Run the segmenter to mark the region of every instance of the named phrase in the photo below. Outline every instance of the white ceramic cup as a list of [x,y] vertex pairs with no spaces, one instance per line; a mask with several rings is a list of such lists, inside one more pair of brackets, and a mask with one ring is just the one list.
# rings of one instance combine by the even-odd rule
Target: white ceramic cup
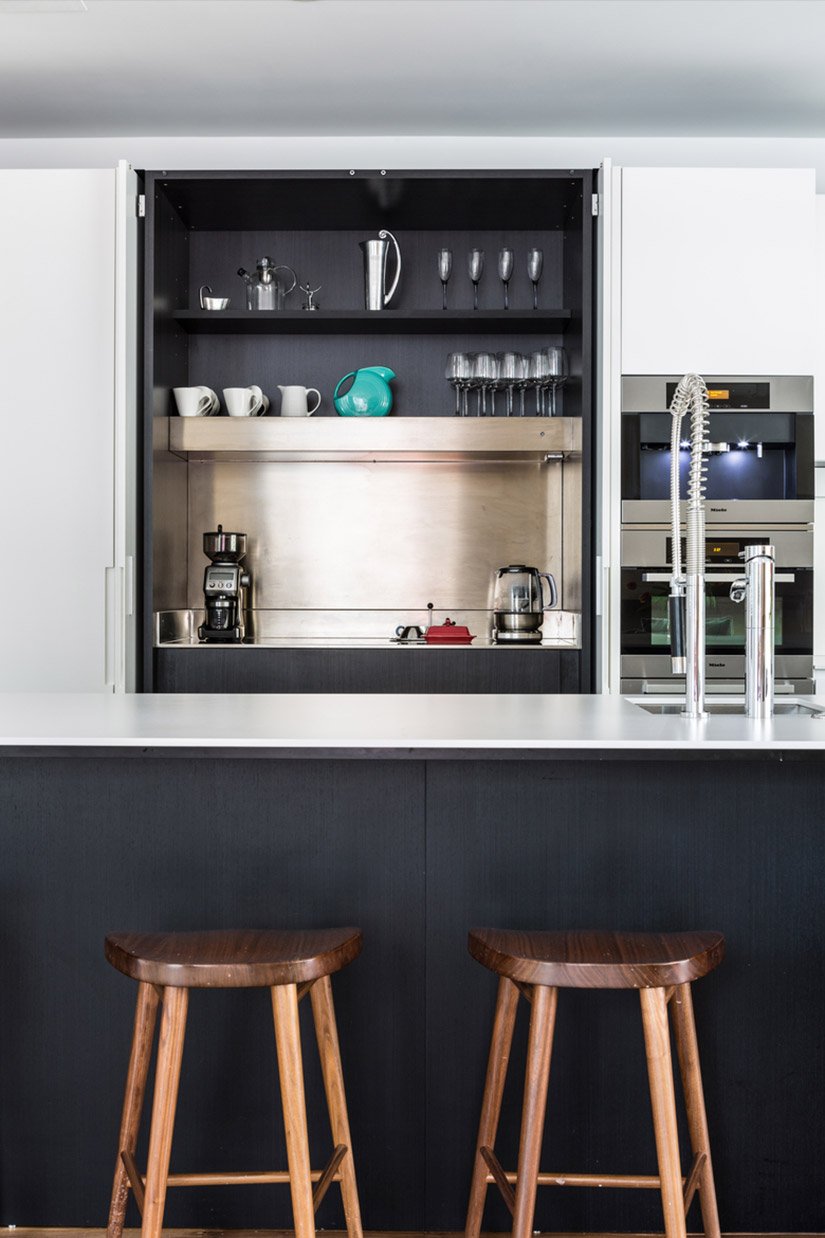
[[259,386],[252,385],[244,388],[228,388],[223,390],[223,395],[228,415],[232,417],[246,417],[257,416],[266,411],[269,403]]
[[177,387],[173,389],[179,415],[183,417],[206,416],[211,415],[219,406],[219,401],[215,391],[205,386],[195,386],[193,387]]
[[[289,386],[278,386],[281,393],[281,417],[289,417],[310,416],[314,414],[320,406],[322,398],[318,390],[297,385]],[[317,397],[314,407],[308,408],[308,397],[311,393]]]

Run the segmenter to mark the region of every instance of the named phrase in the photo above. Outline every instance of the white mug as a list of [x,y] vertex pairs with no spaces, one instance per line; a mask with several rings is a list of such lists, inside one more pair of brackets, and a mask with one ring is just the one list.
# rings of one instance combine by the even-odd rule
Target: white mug
[[252,385],[245,388],[228,388],[223,390],[223,395],[229,417],[245,417],[262,415],[270,405],[259,386]]
[[[296,385],[292,386],[278,386],[282,396],[281,405],[281,417],[312,416],[320,406],[322,398],[320,392],[316,389]],[[311,392],[318,398],[312,410],[308,406],[308,396]]]
[[216,392],[205,386],[195,386],[193,387],[177,387],[173,389],[179,415],[183,417],[202,416],[208,416],[218,410],[219,402]]

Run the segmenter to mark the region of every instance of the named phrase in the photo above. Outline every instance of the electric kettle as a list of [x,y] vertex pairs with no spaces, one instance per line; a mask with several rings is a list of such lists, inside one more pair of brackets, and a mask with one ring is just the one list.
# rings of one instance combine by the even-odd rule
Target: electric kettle
[[[558,596],[555,580],[552,575],[524,565],[513,564],[498,569],[495,576],[493,605],[495,629],[494,635],[497,643],[539,643],[541,639],[541,626],[544,612],[557,604]],[[543,580],[548,584],[549,602],[545,602]]]

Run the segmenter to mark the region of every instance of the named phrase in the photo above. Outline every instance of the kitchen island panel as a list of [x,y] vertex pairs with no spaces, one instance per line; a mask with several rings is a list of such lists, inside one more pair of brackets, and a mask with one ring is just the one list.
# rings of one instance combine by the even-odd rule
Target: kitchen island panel
[[[722,1230],[771,1232],[821,1230],[822,1184],[813,1159],[825,1150],[822,982],[825,977],[825,912],[821,892],[825,842],[822,829],[825,767],[815,763],[746,762],[732,759],[723,766],[672,761],[482,762],[431,761],[427,777],[427,1041],[439,1048],[427,1061],[428,1217],[447,1230],[462,1228],[498,978],[468,956],[467,929],[474,926],[644,930],[721,929],[727,937],[727,957],[719,969],[693,986]],[[552,1171],[657,1172],[638,998],[632,992],[560,992],[542,1168]],[[555,1232],[657,1232],[662,1226],[657,1192],[546,1189],[539,1192],[535,1228]],[[500,1156],[507,1169],[516,1168],[528,1009],[522,1001],[503,1111]],[[506,1231],[509,1217],[495,1189],[490,1190],[484,1228]],[[683,1164],[690,1164],[683,1130]],[[698,1211],[687,1228],[699,1226]]]
[[[333,981],[365,1226],[423,1229],[424,1085],[424,767],[419,763],[80,758],[4,760],[0,766],[0,818],[4,829],[0,961],[5,1013],[0,1034],[0,1083],[4,1124],[0,1177],[0,1224],[105,1225],[137,986],[105,963],[102,942],[107,931],[357,924],[366,935],[362,956]],[[172,1162],[173,1171],[286,1167],[269,993],[265,990],[192,993]],[[292,1227],[287,1187],[170,1191],[166,1226]],[[322,1166],[332,1149],[309,1008],[302,1015],[313,1165]],[[343,1220],[337,1188],[330,1191],[318,1214],[319,1226],[341,1227]],[[138,1161],[145,1164],[145,1128]]]
[[[727,934],[730,954],[719,971],[696,985],[696,1002],[723,1227],[727,1232],[820,1231],[825,1123],[821,1112],[824,934],[821,740],[790,753],[805,728],[802,720],[779,719],[761,734],[742,718],[711,718],[705,743],[675,739],[680,720],[653,717],[622,701],[583,697],[382,697],[166,697],[76,701],[8,698],[0,715],[8,751],[0,765],[0,817],[4,831],[0,965],[7,1017],[0,1026],[0,1098],[9,1132],[0,1161],[0,1224],[100,1225],[105,1217],[135,989],[103,962],[102,935],[112,929],[359,923],[366,932],[365,954],[335,982],[365,1225],[393,1230],[448,1230],[462,1225],[496,981],[466,954],[466,931],[474,924],[665,929],[717,927]],[[553,1170],[655,1171],[638,1007],[631,994],[564,994],[560,1006],[544,1165]],[[284,1164],[270,1018],[263,994],[194,995],[174,1158],[175,1169],[240,1168]],[[661,1222],[652,1192],[541,1192],[537,1223],[552,1229],[658,1229]],[[289,1227],[288,1194],[278,1188],[172,1193],[169,1225]],[[329,1148],[311,1036],[306,1037],[311,1134],[320,1161]],[[514,1162],[524,1017],[505,1110],[504,1160]],[[337,1192],[331,1191],[318,1220],[327,1227],[342,1222]],[[487,1226],[507,1224],[491,1196]],[[108,726],[109,749],[91,757],[82,743],[101,745]],[[382,735],[381,761],[366,738]],[[422,760],[422,735],[438,758]],[[347,758],[322,747],[342,742]]]

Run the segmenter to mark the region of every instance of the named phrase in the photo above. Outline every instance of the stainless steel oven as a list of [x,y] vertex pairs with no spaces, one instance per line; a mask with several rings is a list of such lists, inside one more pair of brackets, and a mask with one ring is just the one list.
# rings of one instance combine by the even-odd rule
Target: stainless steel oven
[[[809,376],[713,376],[706,377],[710,410],[710,441],[717,449],[706,456],[708,523],[742,526],[757,523],[771,526],[813,521],[814,506],[813,379]],[[680,375],[624,376],[622,380],[622,524],[669,522],[670,442],[672,419],[668,409]],[[689,452],[684,449],[680,463],[681,493],[685,499]]]
[[[706,570],[707,622],[706,684],[708,693],[742,692],[744,687],[745,607],[730,600],[730,584],[743,574],[739,553],[746,545],[769,543],[776,547],[776,692],[805,693],[813,692],[813,534],[810,528],[750,526],[746,530],[708,526],[706,541]],[[678,692],[684,688],[684,678],[671,674],[668,607],[671,555],[671,534],[669,528],[623,528],[621,545],[620,647],[621,689],[622,693]]]

